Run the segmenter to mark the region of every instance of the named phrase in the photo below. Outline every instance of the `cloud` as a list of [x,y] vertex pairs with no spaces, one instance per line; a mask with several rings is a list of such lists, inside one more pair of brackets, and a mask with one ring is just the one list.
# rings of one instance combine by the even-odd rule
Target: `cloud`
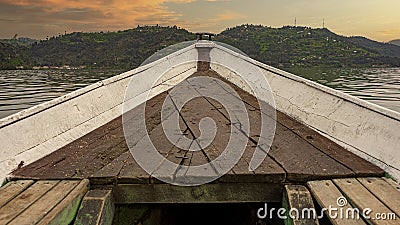
[[220,22],[222,21],[233,20],[242,19],[246,18],[246,16],[242,14],[235,12],[231,11],[227,11],[217,15],[215,19],[212,19],[216,22]]
[[[180,4],[188,3],[194,0],[118,0],[96,0],[92,1],[84,0],[0,0],[0,29],[7,31],[10,24],[6,24],[7,21],[18,21],[23,28],[28,29],[27,24],[36,25],[35,29],[41,25],[47,29],[49,33],[53,30],[59,30],[55,33],[66,30],[71,31],[78,31],[82,30],[91,31],[98,31],[105,28],[109,30],[114,30],[131,28],[138,24],[166,24],[171,25],[171,23],[178,22],[180,14],[175,12],[170,12],[164,4],[169,2]],[[47,36],[43,33],[42,37]]]
[[11,38],[16,32],[21,36],[28,36],[36,38],[44,38],[58,33],[78,31],[111,31],[128,29],[140,25],[177,25],[193,31],[202,31],[219,32],[228,27],[246,23],[264,24],[277,27],[293,23],[296,16],[300,25],[321,27],[323,17],[329,28],[339,32],[344,35],[363,35],[382,40],[399,38],[398,25],[400,15],[397,11],[400,6],[400,0],[389,0],[384,4],[375,0],[360,0],[344,1],[342,5],[334,1],[304,0],[293,1],[289,0],[253,0],[249,1],[237,0],[90,0],[0,0],[0,38]]

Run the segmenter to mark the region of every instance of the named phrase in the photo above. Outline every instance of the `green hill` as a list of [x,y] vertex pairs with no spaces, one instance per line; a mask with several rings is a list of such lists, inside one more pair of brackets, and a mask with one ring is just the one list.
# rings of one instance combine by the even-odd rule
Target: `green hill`
[[[346,66],[351,67],[368,66],[377,65],[400,66],[400,47],[395,46],[393,49],[387,49],[387,44],[375,42],[364,38],[362,40],[368,43],[357,40],[360,38],[351,38],[337,35],[327,29],[314,29],[307,27],[294,27],[288,26],[280,28],[273,28],[261,26],[249,25],[242,25],[237,27],[228,29],[221,33],[217,39],[221,41],[239,48],[251,57],[268,64],[274,66],[286,68],[296,66],[317,66],[342,67]],[[372,41],[375,45],[367,46]]]
[[[30,39],[0,40],[0,69],[13,69],[20,66],[27,68],[35,66],[61,66],[65,65],[107,68],[130,69],[138,66],[148,57],[157,51],[167,46],[184,41],[196,39],[195,34],[176,27],[145,26],[118,32],[107,32],[87,33],[77,32],[38,41]],[[305,66],[362,67],[375,65],[384,66],[400,66],[400,46],[376,42],[360,37],[345,37],[337,35],[326,29],[313,29],[306,27],[290,27],[274,28],[251,25],[241,25],[224,31],[216,36],[215,40],[227,43],[240,49],[251,57],[268,64],[282,68]]]
[[43,41],[32,45],[27,54],[33,58],[37,65],[62,66],[62,65],[79,66],[83,65],[90,66],[114,68],[122,68],[126,69],[136,67],[147,58],[158,50],[173,44],[187,40],[194,40],[196,36],[183,29],[162,27],[142,27],[139,28],[116,32],[98,33],[74,33],[54,38],[51,38],[47,41]]
[[389,41],[389,43],[395,45],[400,46],[400,39],[396,39],[396,40]]

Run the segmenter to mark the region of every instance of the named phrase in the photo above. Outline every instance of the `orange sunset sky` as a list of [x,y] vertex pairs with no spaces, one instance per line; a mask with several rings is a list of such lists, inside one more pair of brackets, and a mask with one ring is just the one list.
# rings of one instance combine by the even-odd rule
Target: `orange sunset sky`
[[219,33],[228,27],[248,23],[277,27],[294,24],[294,19],[297,18],[297,25],[316,27],[322,27],[323,18],[327,27],[334,32],[348,36],[362,35],[375,40],[384,41],[389,41],[393,39],[400,39],[400,0],[263,0],[130,0],[98,0],[92,1],[76,0],[0,0],[0,38],[11,38],[16,34],[20,37],[29,37],[41,39],[61,33],[79,31],[89,32],[96,31],[112,31],[133,28],[139,25],[177,25],[193,32],[204,31]]

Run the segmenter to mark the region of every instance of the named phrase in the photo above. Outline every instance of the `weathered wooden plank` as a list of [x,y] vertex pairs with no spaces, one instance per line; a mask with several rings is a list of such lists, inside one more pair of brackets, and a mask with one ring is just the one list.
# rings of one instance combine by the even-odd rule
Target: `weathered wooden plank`
[[[185,184],[191,184],[195,183],[202,182],[202,180],[207,179],[207,176],[210,175],[209,173],[205,174],[203,174],[194,168],[197,166],[203,165],[208,163],[208,160],[202,151],[184,151],[184,155],[183,153],[180,164],[176,169],[174,176],[174,181],[177,182]],[[211,175],[215,176],[217,174],[214,172],[212,172]],[[197,144],[197,142],[193,140],[192,144]],[[191,148],[187,145],[187,149]],[[177,149],[179,148],[174,148]]]
[[150,176],[142,167],[141,168],[130,153],[127,160],[125,164],[122,168],[118,176],[118,183],[134,183],[132,184],[138,183],[142,184],[147,183],[149,183],[150,179]]
[[[201,149],[197,154],[190,153],[190,158],[181,160],[183,165],[188,160],[193,162],[193,165],[199,164],[204,165],[216,159],[225,149],[228,143],[230,134],[230,126],[229,121],[202,97],[192,99],[184,105],[180,112],[183,122],[187,127],[191,136],[195,140],[192,144]],[[205,118],[207,117],[211,118],[216,124],[217,128],[214,139],[210,145],[204,147],[204,140],[199,140],[207,135],[201,133],[199,128],[201,119]],[[212,176],[216,177],[218,172],[212,167],[208,168],[207,176]],[[182,93],[172,92],[172,100],[174,101],[181,96],[189,93]],[[195,174],[195,171],[189,172],[194,180],[196,176],[203,176],[200,174]],[[195,88],[189,88],[186,92],[196,92]],[[189,82],[185,81],[188,87],[192,87]],[[210,130],[206,132],[211,133],[215,131]],[[201,74],[198,73],[194,75]]]
[[118,183],[149,183],[151,180],[156,182],[158,182],[150,178],[149,173],[154,176],[158,176],[161,174],[157,174],[158,168],[167,160],[174,162],[177,166],[171,171],[170,177],[165,178],[171,181],[175,180],[176,171],[184,158],[185,158],[186,152],[178,148],[176,144],[172,143],[166,137],[163,125],[159,123],[155,128],[148,132],[148,135],[151,141],[150,143],[146,137],[137,142],[137,144],[131,147],[133,151],[137,150],[139,151],[143,151],[143,149],[149,149],[154,147],[159,153],[165,157],[165,161],[160,162],[160,166],[153,171],[145,171],[134,159],[132,155],[128,156],[127,162],[122,168],[118,176]]
[[[312,194],[318,203],[322,208],[329,209],[330,207],[343,209],[344,213],[351,209],[349,203],[344,206],[338,206],[338,199],[342,198],[343,195],[331,180],[325,180],[323,181],[312,181],[306,182]],[[330,221],[335,225],[363,225],[366,223],[362,220],[362,216],[356,212],[355,213],[354,217],[349,217],[347,218],[338,216],[334,218],[334,214],[330,215],[329,211],[325,211],[325,214]]]
[[228,182],[260,182],[260,179],[255,179],[256,177],[254,173],[249,171],[249,166],[248,162],[243,158],[245,157],[241,157],[240,159],[232,169],[226,174],[219,179],[218,182],[223,182],[221,183]]
[[26,189],[32,184],[35,182],[32,180],[19,180],[17,181],[12,181],[8,183],[3,187],[0,190],[0,208],[1,208],[15,197]]
[[384,180],[397,190],[400,191],[400,184],[395,182],[393,179],[389,178],[383,178]]
[[111,225],[113,221],[114,214],[115,208],[114,202],[111,190],[102,190],[96,189],[98,190],[92,190],[87,193],[83,199],[75,220],[74,225]]
[[297,121],[291,118],[285,114],[278,111],[277,114],[277,118],[280,123],[295,133],[322,152],[333,158],[340,163],[351,169],[358,176],[383,176],[384,170],[360,157],[348,151],[336,143],[323,136],[316,131]]
[[278,123],[276,129],[275,138],[269,154],[276,161],[284,168],[287,173],[287,179],[293,181],[305,181],[319,179],[324,179],[347,177],[351,177],[355,175],[352,171],[320,151],[300,137]]
[[130,159],[130,155],[131,155],[130,151],[127,151],[122,154],[117,158],[89,177],[92,184],[97,184],[104,185],[111,184],[117,181],[118,175],[123,167],[128,161]]
[[369,223],[377,225],[392,224],[390,225],[396,224],[400,224],[400,220],[379,220],[380,215],[385,214],[386,216],[394,213],[378,199],[361,184],[358,180],[353,178],[347,179],[334,179],[333,181],[339,188],[344,194],[348,201],[362,211],[366,209],[371,209],[371,212],[368,216],[372,219],[366,219]]
[[65,197],[78,185],[80,181],[60,181],[58,184],[45,194],[28,208],[22,213],[18,215],[15,219],[10,222],[10,224],[20,225],[21,224],[35,224],[39,221],[48,213]]
[[38,181],[24,191],[11,201],[7,203],[4,207],[0,208],[0,224],[5,224],[9,222],[16,217],[25,210],[36,201],[41,198],[44,194],[55,186],[59,181]]
[[191,187],[174,186],[166,184],[146,185],[119,184],[114,189],[114,193],[116,204],[152,203],[235,203],[258,202],[277,202],[281,201],[282,191],[282,185],[277,184],[257,183],[214,183]]
[[[250,128],[250,135],[248,136],[249,140],[244,153],[242,157],[232,171],[219,180],[226,181],[229,179],[240,182],[270,182],[279,183],[284,181],[286,176],[285,170],[269,156],[266,157],[263,163],[254,171],[249,171],[249,165],[255,151],[261,131],[261,115],[259,109],[259,103],[257,99],[228,81],[228,82],[222,78],[229,85],[240,95],[240,101],[243,101],[249,116]],[[220,103],[212,99],[206,99],[213,107],[211,110],[221,113],[226,118],[230,117],[229,116]],[[224,148],[225,146],[221,145],[219,141],[215,143],[218,148]],[[209,75],[216,78],[221,79],[218,75],[208,74]],[[227,132],[222,134],[225,135],[230,134]]]
[[383,203],[392,211],[396,213],[399,218],[400,218],[400,192],[384,180],[380,178],[358,178],[359,181]]
[[[200,137],[199,124],[202,118],[208,117],[213,119],[217,126],[217,131],[214,139],[212,145],[204,148],[204,152],[209,160],[213,160],[219,156],[225,150],[232,135],[231,128],[237,131],[237,127],[231,124],[229,120],[229,116],[222,104],[210,98],[196,98],[187,103],[182,110],[181,114],[187,124],[196,137]],[[271,158],[267,157],[262,165],[254,172],[249,170],[249,162],[256,146],[248,140],[248,135],[241,134],[248,143],[245,148],[245,154],[247,151],[247,156],[243,155],[233,169],[221,178],[218,180],[221,182],[283,182],[285,171],[275,162]],[[253,130],[259,130],[260,124],[258,117],[261,116],[250,118],[250,132],[257,132]],[[227,103],[230,104],[237,104],[237,102]]]
[[37,224],[43,225],[52,224],[56,225],[61,224],[68,224],[72,222],[78,210],[81,200],[88,190],[89,188],[89,180],[84,179],[56,206],[41,220]]
[[[151,179],[153,183],[158,183],[161,181],[159,179],[169,182],[175,182],[179,179],[185,179],[186,177],[185,173],[187,172],[182,165],[187,164],[192,158],[190,152],[186,151],[189,149],[190,145],[194,143],[194,141],[187,144],[183,149],[179,148],[184,137],[188,137],[189,139],[193,139],[181,117],[179,117],[179,124],[181,128],[182,134],[180,137],[178,131],[173,131],[168,127],[164,127],[161,125],[153,130],[150,134],[150,138],[153,140],[154,146],[160,154],[164,156],[164,158],[155,169],[151,173],[152,178],[159,178],[157,179]],[[178,136],[176,143],[172,143],[171,141],[167,139],[165,132],[174,132]],[[167,165],[171,162],[175,164],[170,166]],[[164,122],[168,122],[168,118],[167,120]],[[185,180],[181,181],[185,183]],[[168,172],[166,175],[166,170]]]
[[[279,121],[276,125],[275,138],[272,144],[272,147],[269,153],[272,159],[276,161],[287,173],[287,179],[294,181],[305,181],[311,179],[316,179],[336,177],[343,177],[354,176],[354,173],[345,166],[313,146],[305,140],[293,132],[281,125]],[[260,123],[261,119],[258,100],[254,97],[233,85],[231,85],[240,96],[240,100],[246,103],[247,112],[249,116],[251,128],[249,138],[253,141],[258,141],[260,133]],[[217,108],[223,107],[218,103],[210,99],[210,102]],[[226,111],[221,110],[217,110],[227,117]],[[269,111],[264,113],[270,117],[272,112]],[[262,105],[271,110],[268,105]],[[210,76],[215,76],[215,74],[206,74]],[[263,171],[262,167],[257,173]]]
[[284,169],[278,165],[275,161],[270,158],[272,157],[267,156],[257,169],[252,172],[249,171],[249,163],[253,155],[255,149],[255,145],[248,145],[242,157],[232,170],[232,172],[230,172],[219,179],[219,182],[244,182],[255,183],[259,182],[274,183],[283,183],[286,178],[286,174]]
[[286,210],[286,215],[285,224],[290,225],[319,225],[318,218],[317,220],[318,215],[315,209],[313,202],[312,197],[310,193],[306,187],[301,185],[286,185],[284,189],[283,198],[282,202],[283,206]]

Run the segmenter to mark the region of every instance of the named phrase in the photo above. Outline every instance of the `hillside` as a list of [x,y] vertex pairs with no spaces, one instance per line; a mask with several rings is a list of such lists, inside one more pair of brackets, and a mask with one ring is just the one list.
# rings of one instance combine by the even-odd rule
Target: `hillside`
[[105,32],[89,33],[77,32],[56,37],[52,37],[47,40],[43,40],[37,41],[28,46],[24,45],[17,41],[12,44],[7,41],[0,41],[0,69],[11,69],[21,65],[27,68],[35,66],[59,66],[68,65],[74,67],[84,66],[88,67],[115,68],[128,69],[139,66],[145,59],[157,51],[173,44],[189,40],[193,40],[197,37],[188,31],[175,27],[163,27],[156,26],[152,27],[140,27],[128,30],[115,32]]
[[400,46],[400,39],[396,39],[396,40],[389,41],[388,43],[395,45]]
[[[130,69],[138,66],[148,57],[157,51],[167,46],[187,40],[194,40],[196,36],[186,30],[173,27],[146,26],[118,32],[107,32],[87,33],[77,32],[50,38],[50,39],[37,41],[30,39],[0,40],[0,69],[14,69],[21,66],[28,68],[35,66],[60,66],[67,65],[77,67],[81,66],[107,68]],[[400,66],[400,47],[395,45],[376,42],[360,37],[345,37],[337,35],[326,29],[313,29],[306,27],[291,27],[273,28],[251,25],[243,25],[228,29],[216,36],[215,40],[232,45],[242,50],[251,57],[268,64],[282,68],[305,66],[363,67],[375,65],[384,66]]]
[[185,30],[176,28],[156,27],[142,27],[118,32],[98,33],[74,33],[54,38],[32,45],[27,54],[33,58],[37,65],[62,66],[62,65],[79,66],[83,65],[113,68],[131,68],[136,67],[142,63],[146,58],[150,56],[158,50],[173,44],[187,40],[191,40],[195,39],[195,35]]
[[399,46],[388,43],[384,43],[371,40],[364,37],[351,37],[347,39],[352,43],[362,46],[379,54],[383,56],[387,56],[389,57],[391,56],[400,57],[400,48]]
[[[233,28],[227,29],[218,36],[218,40],[239,48],[253,58],[274,66],[286,68],[296,66],[327,66],[340,67],[349,66],[353,67],[379,65],[400,66],[400,47],[387,48],[387,44],[375,42],[364,38],[364,42],[354,38],[350,38],[337,35],[327,29],[314,29],[307,27],[292,27],[288,26],[280,28],[273,28],[261,26],[247,25],[243,25]],[[368,46],[372,42],[376,45]]]

